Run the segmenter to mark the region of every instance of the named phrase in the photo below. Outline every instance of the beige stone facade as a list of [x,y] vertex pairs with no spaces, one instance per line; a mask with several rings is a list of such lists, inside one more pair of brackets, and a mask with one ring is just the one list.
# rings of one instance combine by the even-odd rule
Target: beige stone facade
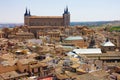
[[89,36],[87,35],[92,35],[96,32],[95,31],[91,29],[86,26],[82,26],[82,27],[77,26],[76,28],[76,32],[77,31],[83,35]]
[[29,16],[25,17],[25,25],[32,26],[63,26],[64,25],[63,21],[64,23],[63,19],[64,20],[62,16],[51,16],[53,17],[47,16],[49,17],[45,16],[30,16],[28,17]]
[[0,38],[4,38],[5,37],[5,33],[2,31],[0,31]]
[[64,42],[67,46],[67,44],[72,45],[76,46],[74,47],[82,48],[86,48],[87,46],[86,42],[84,40],[81,36],[71,36],[67,38],[64,40]]
[[77,47],[82,48],[86,48],[87,46],[85,42],[83,41],[85,40],[73,40],[69,41],[65,41],[66,43],[71,44],[72,44]]
[[37,34],[38,38],[43,37],[49,37],[49,40],[54,40],[59,41],[60,39],[60,31],[48,31],[50,32],[46,31],[47,32],[41,31],[43,32],[39,31]]
[[[25,73],[23,74],[27,73],[26,76],[29,75],[35,74],[36,73],[40,73],[40,76],[44,76],[49,74],[47,73],[51,73],[49,71],[51,70],[46,70],[48,65],[44,62],[45,63],[41,62],[40,62],[34,59],[21,59],[17,61],[12,64],[11,61],[3,62],[3,64],[0,64],[0,77],[3,76],[4,76],[9,72],[11,72],[15,71],[19,72],[18,76],[15,76],[19,78],[24,76],[20,76],[20,74],[22,74]],[[7,80],[12,79],[10,77],[14,74],[12,72],[11,75],[11,76],[5,76],[7,77],[9,78],[4,80]],[[5,74],[3,75],[3,73],[7,73]],[[15,79],[15,77],[12,78]]]
[[11,34],[7,37],[10,39],[19,39],[20,40],[31,39],[35,38],[33,33],[21,31],[18,32],[14,34]]

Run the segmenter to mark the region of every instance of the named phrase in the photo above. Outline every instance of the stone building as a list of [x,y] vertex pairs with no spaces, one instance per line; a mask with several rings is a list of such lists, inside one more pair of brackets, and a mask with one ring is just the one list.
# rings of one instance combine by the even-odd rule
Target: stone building
[[5,37],[5,33],[2,31],[0,31],[0,38],[4,38]]
[[68,7],[67,6],[65,10],[64,11],[64,12],[62,16],[37,16],[31,15],[30,11],[28,12],[27,8],[26,11],[24,15],[24,25],[31,26],[65,26],[66,27],[70,25],[70,14],[68,10]]
[[84,40],[81,36],[70,36],[66,38],[65,37],[64,43],[67,45],[74,45],[76,47],[82,48],[86,48],[87,46],[86,42]]
[[[29,26],[28,28],[28,32],[30,32],[34,34],[36,38],[39,38],[40,35],[41,37],[40,33],[45,34],[47,35],[46,32],[48,33],[49,31],[53,31],[51,34],[52,35],[56,34],[56,32],[54,31],[58,30],[61,32],[64,31],[65,27],[63,26],[59,26],[61,27],[57,26],[56,27],[54,26],[50,27],[52,26]],[[44,36],[45,36],[46,35],[44,35]]]
[[107,38],[105,42],[101,45],[101,48],[103,52],[111,51],[115,51],[116,47],[111,41]]
[[8,35],[9,40],[10,39],[19,39],[20,40],[31,39],[35,38],[33,33],[29,32],[25,32],[21,30],[20,30],[14,34],[13,34]]
[[49,42],[52,40],[60,41],[58,40],[60,40],[60,31],[45,31],[47,32],[43,31],[39,31],[37,34],[37,36],[38,38],[43,37],[47,37]]
[[[27,59],[18,59],[20,60],[15,59],[11,59],[7,61],[3,60],[1,61],[0,66],[0,80],[1,80],[1,76],[2,78],[2,80],[17,80],[24,77],[29,76],[36,74],[39,74],[40,77],[44,77],[49,75],[51,73],[52,69],[48,69],[47,66],[48,66],[45,61],[47,60],[45,59],[46,60],[42,60],[45,62],[41,62],[34,59],[29,59],[31,58]],[[2,59],[1,56],[0,59]]]
[[81,26],[83,27],[79,26],[76,26],[76,31],[80,33],[79,34],[81,33],[81,35],[86,35],[87,36],[95,34],[95,31],[94,30],[89,28],[86,26]]

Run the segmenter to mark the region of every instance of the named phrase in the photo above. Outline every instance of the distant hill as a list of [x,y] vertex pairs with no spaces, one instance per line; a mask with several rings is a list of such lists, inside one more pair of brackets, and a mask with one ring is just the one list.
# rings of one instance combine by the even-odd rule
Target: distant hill
[[79,25],[84,26],[82,25],[87,26],[95,26],[108,25],[120,25],[120,21],[97,21],[95,22],[71,22],[71,26]]
[[111,22],[107,24],[109,25],[116,26],[120,26],[120,21],[111,21]]
[[16,26],[20,26],[24,24],[22,23],[1,23],[0,26],[0,28],[9,27],[7,28],[12,28]]

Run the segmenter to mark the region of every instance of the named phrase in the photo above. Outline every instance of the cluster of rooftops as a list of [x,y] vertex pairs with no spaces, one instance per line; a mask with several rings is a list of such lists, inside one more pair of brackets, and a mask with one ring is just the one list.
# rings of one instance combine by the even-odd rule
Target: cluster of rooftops
[[[72,51],[67,54],[70,54],[71,55],[75,53],[78,54],[102,54],[101,48],[81,48],[79,49],[75,49]],[[84,39],[80,36],[71,36],[67,38],[64,40],[69,40],[67,41],[74,40],[82,40]],[[115,46],[111,41],[107,39],[104,43],[101,44],[101,46],[104,46],[106,47],[109,46],[107,47],[111,46]]]

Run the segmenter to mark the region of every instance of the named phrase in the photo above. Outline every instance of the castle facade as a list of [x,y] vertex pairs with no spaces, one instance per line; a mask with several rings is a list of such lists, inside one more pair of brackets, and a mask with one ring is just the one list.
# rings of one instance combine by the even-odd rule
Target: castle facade
[[26,11],[24,15],[24,25],[31,26],[65,26],[66,27],[70,25],[70,12],[68,11],[68,7],[66,7],[66,10],[65,8],[64,12],[62,16],[37,16],[31,15],[30,10],[29,12],[26,8]]

